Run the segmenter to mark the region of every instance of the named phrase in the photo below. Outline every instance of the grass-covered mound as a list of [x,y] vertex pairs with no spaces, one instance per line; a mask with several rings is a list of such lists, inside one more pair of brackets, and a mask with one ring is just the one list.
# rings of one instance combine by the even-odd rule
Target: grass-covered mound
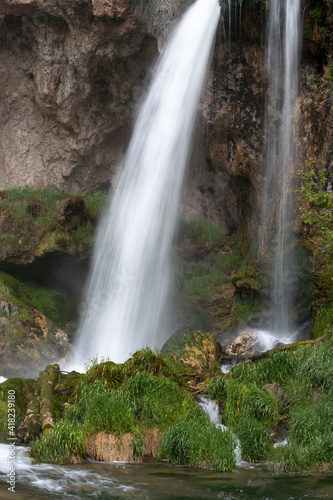
[[[316,344],[310,343],[297,348],[282,350],[254,363],[243,363],[235,367],[227,377],[220,375],[213,378],[209,384],[207,390],[211,397],[217,399],[223,409],[223,418],[226,425],[239,437],[243,458],[252,461],[268,461],[271,469],[279,471],[288,471],[318,468],[331,468],[333,464],[333,330]],[[288,435],[288,445],[273,447],[274,437]]]
[[203,410],[198,406],[193,395],[189,393],[183,375],[189,375],[184,368],[177,365],[167,356],[153,353],[148,349],[139,352],[121,366],[108,362],[93,365],[84,377],[82,387],[77,396],[76,402],[67,408],[62,418],[58,419],[53,427],[40,438],[31,443],[32,456],[39,460],[54,463],[64,463],[80,459],[84,456],[87,439],[102,431],[120,436],[131,432],[132,440],[133,457],[141,457],[145,455],[144,440],[149,430],[157,428],[161,436],[158,457],[166,459],[173,463],[179,463],[202,467],[213,467],[219,470],[234,470],[236,465],[234,451],[235,441],[230,432],[223,432],[210,422]]

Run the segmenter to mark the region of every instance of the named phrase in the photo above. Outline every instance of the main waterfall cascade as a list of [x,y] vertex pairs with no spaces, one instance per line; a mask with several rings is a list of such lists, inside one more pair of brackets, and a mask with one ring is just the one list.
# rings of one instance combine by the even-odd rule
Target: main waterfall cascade
[[[294,327],[290,312],[293,305],[294,295],[292,274],[294,265],[292,253],[290,247],[293,231],[291,225],[293,208],[292,195],[292,181],[295,173],[296,159],[296,138],[297,130],[296,109],[299,81],[299,65],[301,22],[301,0],[278,0],[270,3],[270,7],[267,28],[267,65],[269,100],[267,107],[266,130],[265,134],[267,138],[266,157],[266,177],[264,187],[262,210],[262,225],[264,232],[275,223],[277,227],[277,240],[273,282],[271,298],[274,307],[270,331],[280,340],[288,341],[292,335]],[[273,197],[279,201],[278,217],[276,221],[272,220],[275,214],[270,213],[269,205]]]
[[89,278],[77,336],[74,364],[81,369],[88,358],[99,356],[107,357],[116,362],[122,362],[138,349],[148,346],[152,348],[160,347],[166,339],[163,333],[162,318],[171,280],[170,250],[175,227],[182,184],[198,106],[217,25],[219,20],[220,7],[217,0],[198,0],[189,9],[170,40],[158,64],[147,96],[140,110],[128,150],[120,167],[115,190],[109,209],[101,220],[93,255],[92,267]]

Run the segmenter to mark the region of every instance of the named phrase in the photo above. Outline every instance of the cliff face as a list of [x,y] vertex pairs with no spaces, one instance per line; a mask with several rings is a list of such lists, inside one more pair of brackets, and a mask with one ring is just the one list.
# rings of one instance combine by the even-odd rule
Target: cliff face
[[50,184],[75,191],[87,191],[109,183],[118,157],[126,144],[132,115],[149,67],[157,52],[157,42],[144,31],[136,18],[132,4],[127,0],[108,1],[96,0],[64,1],[55,2],[51,0],[9,0],[0,2],[1,31],[0,68],[1,113],[0,132],[0,182],[2,187],[9,187],[26,183],[45,186]]
[[[191,1],[157,0],[153,13],[128,0],[0,0],[0,89],[2,98],[0,105],[0,184],[2,188],[25,184],[50,185],[84,192],[112,184],[117,161],[126,147],[136,106],[143,91],[145,79],[163,41],[178,17]],[[184,217],[201,219],[220,225],[227,235],[238,229],[244,248],[256,239],[260,211],[261,183],[264,172],[264,115],[267,98],[266,78],[264,66],[264,45],[266,18],[266,2],[244,0],[241,7],[233,2],[232,20],[229,24],[229,12],[222,9],[222,19],[217,33],[214,55],[203,97],[182,211]],[[299,167],[304,167],[306,159],[315,162],[318,168],[332,168],[331,134],[333,71],[333,9],[329,0],[322,1],[308,0],[304,8],[301,91],[299,99]]]

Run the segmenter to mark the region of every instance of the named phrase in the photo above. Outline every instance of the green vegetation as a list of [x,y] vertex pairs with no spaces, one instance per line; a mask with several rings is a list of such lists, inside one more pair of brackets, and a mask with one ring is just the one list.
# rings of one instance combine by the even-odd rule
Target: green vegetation
[[221,431],[221,429],[211,424],[207,415],[197,406],[192,411],[187,413],[173,426],[168,430],[164,436],[159,453],[160,458],[168,458],[172,463],[192,466],[197,467],[212,467],[217,470],[224,471],[234,470],[236,466],[236,460],[234,452],[236,442],[229,430]]
[[31,450],[32,456],[38,457],[39,460],[43,462],[59,464],[69,463],[73,458],[77,459],[81,459],[84,453],[86,444],[86,439],[81,427],[75,423],[61,420],[55,424],[54,429],[50,429],[48,433],[44,435],[39,439],[31,442]]
[[[212,466],[220,470],[235,470],[235,458],[233,453],[234,439],[229,432],[223,433],[212,424],[204,412],[196,403],[194,397],[184,389],[184,379],[180,384],[175,381],[178,377],[177,372],[185,370],[171,361],[169,357],[146,349],[137,353],[121,366],[108,361],[99,364],[93,363],[84,377],[82,387],[77,394],[76,401],[68,407],[63,417],[59,415],[54,428],[32,443],[32,454],[36,459],[56,463],[66,463],[74,457],[82,458],[87,438],[98,431],[112,432],[121,437],[126,432],[132,433],[134,453],[140,456],[144,455],[143,437],[149,428],[157,428],[165,435],[160,448],[160,456],[174,463],[190,464],[202,467]],[[183,455],[171,445],[182,430],[192,436],[188,444],[190,452],[183,463]]]
[[333,329],[333,302],[329,302],[322,307],[318,310],[312,330],[312,338],[316,339],[317,338],[326,333],[332,333]]
[[[39,286],[30,282],[25,283],[16,279],[8,274],[0,272],[0,291],[8,296],[13,298],[26,307],[31,307],[42,313],[54,322],[57,326],[71,330],[69,324],[76,320],[76,312],[78,304],[78,299],[72,294],[60,290]],[[25,320],[22,317],[18,319]]]
[[322,21],[322,14],[320,9],[318,8],[314,8],[310,13],[311,17],[314,22],[319,23]]
[[[277,352],[262,360],[249,364],[243,363],[235,367],[223,381],[223,375],[213,378],[208,387],[208,392],[219,399],[224,409],[223,417],[227,425],[239,438],[243,458],[252,461],[269,460],[271,468],[275,470],[301,470],[305,468],[321,467],[325,462],[333,464],[333,407],[332,402],[333,374],[333,334],[328,334],[326,339],[317,344],[306,344],[301,347]],[[282,426],[288,434],[288,445],[274,448],[270,439],[271,433]]]
[[310,250],[315,259],[315,270],[318,276],[316,281],[321,281],[320,287],[325,289],[330,296],[333,288],[333,270],[332,266],[333,252],[333,221],[332,216],[333,200],[332,193],[326,189],[329,180],[328,175],[325,171],[315,171],[308,162],[307,164],[307,171],[299,172],[298,176],[301,182],[301,186],[296,192],[296,200],[299,204],[299,212],[298,219],[302,222],[303,228],[303,232],[306,231],[304,241]]
[[67,192],[63,192],[56,188],[34,188],[30,186],[18,187],[1,192],[0,211],[6,214],[6,220],[2,226],[2,236],[0,240],[5,252],[14,255],[23,251],[35,252],[40,256],[48,249],[61,249],[77,254],[86,252],[93,244],[94,230],[97,219],[106,203],[107,196],[101,192],[96,192],[84,197],[79,194],[74,196]]
[[219,227],[211,226],[204,221],[185,221],[180,221],[175,243],[177,250],[177,257],[175,261],[175,274],[180,294],[190,306],[200,311],[207,311],[207,306],[214,302],[219,303],[225,312],[225,317],[211,318],[213,322],[217,319],[225,329],[235,323],[245,322],[252,315],[258,296],[257,289],[261,286],[260,279],[257,269],[257,245],[251,247],[244,256],[239,248],[237,234],[227,237]]

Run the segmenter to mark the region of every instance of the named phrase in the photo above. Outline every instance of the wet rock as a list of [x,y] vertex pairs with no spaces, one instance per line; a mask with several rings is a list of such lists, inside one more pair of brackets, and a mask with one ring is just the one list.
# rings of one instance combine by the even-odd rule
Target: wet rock
[[254,351],[255,341],[252,336],[250,332],[246,330],[240,334],[225,348],[225,352],[229,355],[250,356]]
[[207,370],[212,363],[216,362],[220,364],[222,357],[222,346],[217,342],[215,337],[212,333],[208,333],[200,330],[193,330],[189,328],[185,328],[178,331],[169,338],[162,348],[161,351],[163,355],[168,355],[174,359],[177,363],[183,364],[191,367],[200,372]]

